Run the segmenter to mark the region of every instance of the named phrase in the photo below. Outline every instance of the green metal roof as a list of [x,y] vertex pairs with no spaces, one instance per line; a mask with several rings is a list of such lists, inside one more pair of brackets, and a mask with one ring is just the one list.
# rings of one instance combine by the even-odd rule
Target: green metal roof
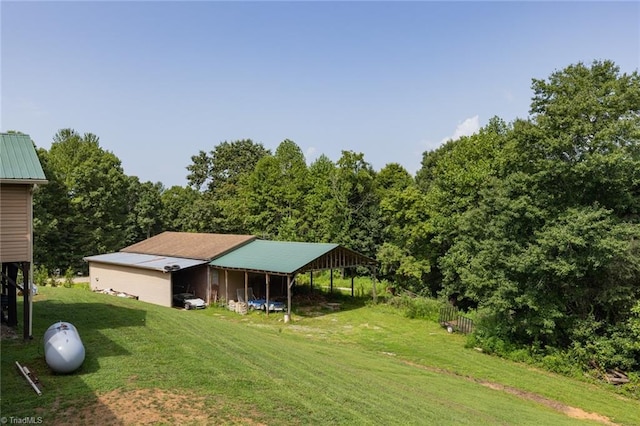
[[344,248],[336,244],[322,243],[287,242],[281,241],[256,240],[210,262],[211,266],[226,269],[232,269],[290,275],[305,270],[311,270],[326,269],[330,267],[336,268],[375,263],[375,260]]
[[47,180],[39,160],[33,143],[31,139],[28,135],[20,134],[14,134],[0,133],[0,180],[21,183],[46,183]]

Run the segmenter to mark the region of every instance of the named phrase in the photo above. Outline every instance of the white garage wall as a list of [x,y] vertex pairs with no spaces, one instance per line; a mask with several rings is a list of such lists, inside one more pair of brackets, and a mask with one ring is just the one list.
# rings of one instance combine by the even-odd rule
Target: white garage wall
[[159,271],[93,262],[89,262],[90,285],[92,290],[101,289],[111,289],[115,291],[124,292],[133,295],[138,296],[139,300],[164,306],[170,307],[172,303],[171,273],[166,273]]

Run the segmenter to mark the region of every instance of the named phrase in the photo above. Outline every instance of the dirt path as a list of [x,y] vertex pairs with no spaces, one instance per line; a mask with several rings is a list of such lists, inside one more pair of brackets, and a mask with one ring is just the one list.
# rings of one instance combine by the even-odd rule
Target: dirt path
[[581,409],[563,404],[559,402],[534,393],[503,385],[491,382],[479,380],[473,380],[478,383],[495,390],[503,391],[516,396],[547,406],[568,416],[569,417],[577,419],[593,420],[608,425],[617,425],[613,422],[607,417],[596,413],[587,412]]
[[571,418],[585,420],[590,420],[599,422],[606,425],[616,426],[617,424],[611,421],[608,417],[596,413],[588,412],[579,408],[573,407],[534,393],[497,383],[461,375],[451,371],[417,364],[406,360],[401,360],[406,364],[418,368],[438,373],[459,377],[492,389],[505,392],[519,397],[523,399],[535,402],[546,406],[564,414]]

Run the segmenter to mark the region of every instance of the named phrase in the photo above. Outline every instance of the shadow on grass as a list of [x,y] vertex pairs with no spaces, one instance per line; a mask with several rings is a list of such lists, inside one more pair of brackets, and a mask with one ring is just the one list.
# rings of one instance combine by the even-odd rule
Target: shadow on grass
[[[3,417],[17,419],[32,417],[44,424],[60,424],[64,423],[81,424],[83,409],[101,413],[104,424],[119,424],[118,415],[102,402],[97,394],[85,382],[82,376],[99,374],[107,378],[111,374],[107,371],[100,371],[100,359],[106,357],[123,356],[130,355],[130,352],[105,335],[102,330],[108,329],[145,326],[146,311],[109,303],[66,303],[56,300],[41,300],[34,304],[33,329],[33,339],[29,341],[18,339],[2,339],[1,388],[2,399],[0,405]],[[55,374],[45,362],[43,335],[49,327],[60,321],[70,322],[76,327],[85,348],[85,360],[78,370],[69,374]],[[17,369],[16,361],[25,366],[38,377],[43,394],[39,397]]]
[[302,316],[311,316],[316,317],[334,313],[338,311],[348,311],[363,308],[367,303],[371,301],[371,297],[361,297],[348,295],[337,291],[332,293],[316,289],[310,291],[309,287],[302,286],[296,288],[296,292],[293,297],[292,310],[295,314]]

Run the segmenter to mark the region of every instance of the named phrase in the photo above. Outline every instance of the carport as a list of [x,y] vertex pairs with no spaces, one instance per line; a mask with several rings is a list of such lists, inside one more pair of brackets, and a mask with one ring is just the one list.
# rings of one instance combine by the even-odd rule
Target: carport
[[230,289],[229,273],[233,271],[244,273],[244,294],[247,301],[249,281],[249,274],[264,274],[266,284],[266,299],[268,304],[270,294],[270,283],[272,276],[278,276],[286,279],[287,300],[287,315],[291,314],[291,305],[292,287],[298,274],[316,271],[351,268],[359,266],[371,267],[372,277],[375,283],[375,266],[377,262],[373,259],[339,245],[330,243],[315,243],[293,242],[262,240],[255,240],[210,262],[211,267],[224,271],[224,292],[227,302],[233,293]]

